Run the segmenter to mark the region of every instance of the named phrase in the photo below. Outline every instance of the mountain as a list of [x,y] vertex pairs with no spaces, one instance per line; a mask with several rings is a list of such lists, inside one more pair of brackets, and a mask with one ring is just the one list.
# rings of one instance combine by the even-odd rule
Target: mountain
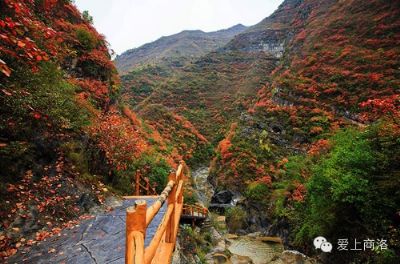
[[115,62],[117,68],[120,73],[127,73],[128,71],[141,64],[157,63],[164,60],[168,60],[176,63],[181,64],[183,58],[190,59],[196,58],[206,54],[223,46],[236,35],[244,31],[246,27],[240,24],[239,24],[229,28],[213,32],[204,32],[200,30],[186,30],[174,35],[163,37],[155,41],[134,49],[129,50],[116,57]]
[[[129,52],[116,59],[123,62],[120,78],[110,58],[105,40],[94,28],[87,13],[81,14],[70,0],[34,1],[0,0],[0,209],[0,256],[2,260],[19,250],[60,232],[62,228],[73,224],[94,205],[102,205],[111,193],[131,194],[135,172],[146,175],[159,191],[165,186],[169,172],[183,158],[192,169],[209,165],[209,180],[217,192],[229,190],[240,197],[235,207],[225,212],[228,232],[261,232],[268,236],[280,236],[286,247],[301,251],[326,263],[400,263],[400,45],[400,2],[383,0],[285,0],[271,16],[248,28],[241,26],[218,32],[185,31],[129,51],[136,61],[128,62]],[[323,236],[334,245],[331,253],[322,253],[311,244],[316,236]],[[362,247],[362,242],[376,243],[373,249],[338,251],[336,245],[346,240],[349,248]],[[188,202],[197,202],[192,192],[187,192],[184,199]],[[190,255],[199,248],[190,246]],[[206,252],[197,252],[200,257]]]
[[[286,245],[300,249],[309,254],[315,254],[308,243],[321,233],[334,242],[343,237],[388,236],[394,247],[384,255],[364,253],[343,255],[333,251],[327,263],[369,262],[374,263],[395,263],[399,261],[400,244],[397,230],[399,201],[400,120],[399,45],[400,6],[398,1],[368,0],[341,1],[331,0],[285,0],[272,15],[235,36],[223,47],[176,67],[161,63],[135,68],[122,77],[123,97],[143,119],[148,119],[153,115],[146,109],[160,109],[184,116],[214,146],[214,153],[201,155],[204,163],[210,159],[210,179],[218,190],[228,189],[240,193],[247,199],[240,207],[243,217],[232,221],[243,223],[241,228],[251,232],[259,230],[282,237]],[[161,118],[150,123],[168,126]]]
[[87,14],[81,13],[70,0],[37,1],[22,1],[10,0],[0,2],[0,133],[0,261],[4,260],[23,248],[61,232],[62,228],[69,227],[77,223],[94,207],[105,211],[106,200],[115,198],[117,194],[131,194],[134,175],[140,171],[154,183],[159,192],[164,188],[169,172],[182,159],[189,160],[195,150],[209,143],[183,116],[169,112],[156,116],[167,121],[168,127],[154,126],[147,121],[140,119],[127,105],[119,104],[120,80],[103,36],[97,32]]

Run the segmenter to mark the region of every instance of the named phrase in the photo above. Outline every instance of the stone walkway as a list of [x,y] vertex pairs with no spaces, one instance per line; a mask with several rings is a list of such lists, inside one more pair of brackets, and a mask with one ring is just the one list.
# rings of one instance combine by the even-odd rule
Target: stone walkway
[[[60,236],[55,236],[44,241],[26,250],[19,252],[8,260],[8,263],[33,263],[37,264],[46,263],[85,264],[95,263],[100,264],[107,263],[118,264],[123,264],[125,260],[125,228],[126,208],[134,204],[134,199],[124,200],[122,205],[116,208],[111,212],[103,214],[98,214],[95,218],[81,222],[78,227],[71,229],[64,230]],[[149,244],[166,210],[166,204],[164,204],[147,229],[145,247]],[[151,206],[156,198],[144,198],[147,202],[147,206]],[[55,251],[48,253],[50,249],[55,249]]]

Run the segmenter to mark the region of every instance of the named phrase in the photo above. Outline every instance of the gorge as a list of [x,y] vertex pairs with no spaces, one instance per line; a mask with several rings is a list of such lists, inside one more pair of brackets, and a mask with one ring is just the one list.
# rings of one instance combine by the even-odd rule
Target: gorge
[[[0,258],[5,261],[44,240],[78,224],[88,217],[111,210],[119,196],[132,194],[135,173],[146,175],[159,193],[165,187],[170,170],[177,168],[179,161],[185,160],[193,172],[184,197],[185,203],[206,205],[215,209],[210,221],[211,231],[182,226],[181,231],[181,250],[193,263],[210,261],[210,253],[226,254],[237,263],[250,263],[243,251],[256,247],[264,253],[272,249],[270,263],[283,261],[282,251],[294,258],[305,255],[303,261],[327,263],[399,263],[400,256],[400,2],[380,0],[284,0],[275,12],[253,26],[238,25],[214,32],[187,30],[124,52],[113,61],[106,40],[96,29],[87,13],[82,14],[70,0],[36,1],[0,0]],[[374,239],[373,249],[339,251],[342,238],[351,242]],[[314,248],[313,241],[318,235],[326,238],[334,245],[331,253]],[[235,200],[210,204],[213,195],[229,193]],[[386,249],[376,247],[378,240],[389,245]],[[282,243],[259,242],[266,237]],[[267,256],[261,255],[253,257],[254,264]],[[211,251],[220,246],[224,249],[219,252]]]

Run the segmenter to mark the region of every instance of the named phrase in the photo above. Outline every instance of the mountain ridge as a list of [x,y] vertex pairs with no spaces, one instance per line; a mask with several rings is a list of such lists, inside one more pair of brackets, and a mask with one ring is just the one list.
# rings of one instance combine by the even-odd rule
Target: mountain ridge
[[128,50],[119,55],[115,59],[115,63],[117,68],[121,74],[125,74],[130,70],[139,65],[148,64],[177,59],[181,61],[188,60],[199,57],[219,48],[223,46],[236,35],[244,31],[247,27],[241,24],[237,24],[229,28],[210,32],[205,32],[201,30],[184,30],[178,33],[168,36],[163,36],[156,40],[145,44],[139,47]]
[[[399,241],[392,228],[399,225],[391,220],[398,211],[399,199],[391,197],[397,191],[392,187],[400,184],[398,179],[399,141],[399,47],[399,3],[380,0],[355,1],[315,0],[285,0],[272,15],[234,37],[224,46],[180,67],[159,64],[137,69],[122,77],[124,99],[137,107],[138,115],[148,119],[141,113],[144,109],[149,117],[152,113],[148,108],[161,105],[168,111],[185,116],[213,145],[215,151],[211,155],[209,179],[217,190],[229,190],[241,193],[249,201],[237,209],[245,216],[232,222],[242,222],[241,228],[249,232],[261,231],[282,237],[285,245],[299,249],[308,254],[314,255],[307,242],[322,234],[334,241],[342,236],[359,237],[365,235],[356,225],[340,226],[342,222],[355,223],[360,221],[370,235],[392,234],[392,241]],[[395,242],[388,256],[344,256],[332,251],[330,263],[347,263],[353,260],[369,260],[373,263],[397,263],[388,261],[399,252],[400,244]],[[386,206],[367,206],[369,195]],[[334,224],[324,221],[333,215]],[[370,224],[371,214],[375,221]],[[160,119],[155,122],[159,124],[164,122]]]

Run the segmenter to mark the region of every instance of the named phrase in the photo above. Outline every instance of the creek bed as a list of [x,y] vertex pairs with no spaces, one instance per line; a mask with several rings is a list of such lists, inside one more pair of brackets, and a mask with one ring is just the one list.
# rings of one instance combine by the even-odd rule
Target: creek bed
[[284,249],[282,244],[279,243],[265,242],[246,236],[240,236],[233,239],[228,239],[228,244],[227,249],[233,254],[241,256],[246,256],[253,260],[253,264],[261,264],[270,263],[278,256],[282,253]]

